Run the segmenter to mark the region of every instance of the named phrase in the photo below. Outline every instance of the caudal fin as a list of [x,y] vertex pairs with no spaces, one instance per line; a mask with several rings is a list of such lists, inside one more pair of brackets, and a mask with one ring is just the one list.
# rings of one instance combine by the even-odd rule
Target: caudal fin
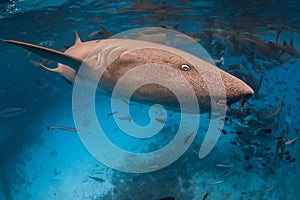
[[51,49],[36,45],[28,43],[12,40],[3,40],[3,42],[10,43],[21,47],[38,55],[44,58],[55,61],[60,63],[71,67],[77,71],[82,63],[83,63],[83,60],[66,54],[62,52]]

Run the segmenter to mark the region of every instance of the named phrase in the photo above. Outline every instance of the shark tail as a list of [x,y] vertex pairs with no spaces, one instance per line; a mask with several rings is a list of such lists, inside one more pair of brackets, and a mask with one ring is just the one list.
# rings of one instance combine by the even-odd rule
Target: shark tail
[[10,43],[21,47],[42,57],[51,60],[58,62],[71,67],[77,71],[82,63],[83,63],[83,60],[82,59],[71,56],[59,51],[36,45],[18,41],[12,40],[3,40],[3,42]]

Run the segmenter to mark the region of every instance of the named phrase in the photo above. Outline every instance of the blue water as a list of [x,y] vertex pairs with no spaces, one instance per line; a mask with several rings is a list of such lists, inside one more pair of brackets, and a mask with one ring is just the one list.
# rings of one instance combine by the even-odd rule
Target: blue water
[[[114,34],[134,28],[178,25],[177,31],[182,31],[198,40],[213,58],[225,57],[225,64],[219,67],[243,79],[251,86],[251,79],[245,77],[249,73],[256,83],[263,74],[263,80],[259,93],[265,97],[247,100],[244,109],[254,109],[258,117],[275,110],[286,95],[281,109],[277,114],[267,119],[260,119],[263,125],[242,127],[243,123],[253,117],[230,117],[224,129],[227,134],[222,134],[217,144],[207,157],[199,160],[198,152],[208,125],[208,114],[201,115],[201,123],[197,135],[190,148],[176,161],[170,165],[157,171],[139,174],[122,172],[108,167],[97,160],[88,152],[75,132],[59,130],[46,130],[50,126],[62,126],[75,127],[72,114],[72,85],[68,84],[58,75],[33,66],[29,60],[41,61],[39,57],[18,47],[0,42],[0,110],[12,107],[25,108],[25,112],[10,118],[0,117],[0,200],[25,199],[88,199],[121,200],[158,199],[169,196],[179,200],[202,199],[208,193],[207,200],[214,199],[241,200],[239,199],[292,200],[299,199],[300,155],[300,140],[286,145],[282,159],[276,159],[276,145],[283,131],[287,131],[285,141],[299,137],[300,84],[300,58],[293,58],[281,63],[270,64],[270,59],[259,57],[253,46],[240,46],[237,51],[229,42],[232,33],[249,33],[261,37],[261,41],[275,41],[277,32],[281,30],[279,42],[293,38],[294,45],[300,49],[300,18],[299,1],[267,1],[151,1],[77,1],[0,1],[0,39],[11,39],[28,42],[58,50],[71,46],[74,42],[74,31],[78,31],[83,41],[104,38],[101,33],[90,39],[89,34],[99,30],[101,25]],[[168,112],[168,120],[159,135],[146,140],[140,140],[125,135],[118,129],[111,116],[110,103],[108,97],[97,103],[98,119],[103,121],[109,137],[118,146],[132,152],[152,151],[163,147],[175,136],[180,118],[180,113]],[[141,125],[149,123],[148,111],[149,107],[132,102],[131,107],[132,120]],[[233,64],[245,66],[234,71],[229,67]],[[253,63],[259,65],[258,70],[254,70]],[[89,176],[101,178],[101,181],[94,180]],[[221,163],[231,167],[217,167]],[[251,62],[251,56],[255,56],[255,62]],[[56,63],[49,63],[53,68]],[[264,133],[261,128],[267,128]]]

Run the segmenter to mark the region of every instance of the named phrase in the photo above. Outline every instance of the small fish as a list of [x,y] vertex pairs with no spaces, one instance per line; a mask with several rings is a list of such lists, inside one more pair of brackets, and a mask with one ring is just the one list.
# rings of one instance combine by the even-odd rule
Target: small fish
[[184,144],[188,144],[190,142],[190,138],[193,136],[193,133],[192,133],[188,135],[184,141]]
[[286,146],[285,143],[285,139],[287,132],[287,130],[283,130],[280,136],[280,137],[277,138],[276,154],[275,159],[282,160],[284,152],[285,146]]
[[100,28],[102,32],[105,39],[112,37],[112,33],[109,32],[105,27],[101,25]]
[[262,191],[262,192],[266,193],[264,192],[268,192],[272,190],[274,186],[272,184],[271,186]]
[[227,164],[219,163],[221,164],[216,164],[216,167],[226,168],[230,168],[234,166],[233,164]]
[[284,104],[284,101],[286,96],[285,94],[281,102],[275,110],[264,116],[262,117],[266,119],[276,116],[277,115],[278,115],[282,108]]
[[26,111],[25,109],[21,108],[13,107],[9,107],[11,108],[5,108],[1,111],[0,112],[0,117],[14,117]]
[[296,158],[294,158],[289,161],[291,163],[296,161]]
[[92,39],[100,35],[102,35],[102,31],[96,30],[98,31],[95,31],[89,34],[88,35],[89,38]]
[[256,72],[258,74],[263,74],[264,73],[262,69],[261,65],[255,62],[255,64],[254,62],[252,66],[254,70],[254,72]]
[[52,63],[52,61],[45,58],[43,58],[40,62],[38,61],[32,60],[32,59],[28,61],[32,64],[32,65],[38,68],[45,68],[45,65],[48,65]]
[[119,120],[128,120],[130,122],[132,120],[130,116],[126,116],[128,117],[119,117]]
[[254,98],[257,99],[257,97],[261,97],[259,95],[259,91],[261,87],[264,76],[262,75],[259,80],[259,81],[256,85],[254,89],[255,93]]
[[97,181],[103,183],[101,182],[105,182],[105,180],[101,178],[92,176],[87,176],[90,178]]
[[296,141],[296,140],[300,139],[297,137],[291,140],[287,140],[285,143],[285,145],[293,145]]
[[166,197],[158,199],[159,200],[175,200],[175,197]]
[[259,163],[264,167],[266,167],[266,163]]
[[288,115],[286,117],[286,127],[289,128],[290,127],[292,122],[292,118]]
[[252,119],[251,115],[248,119],[243,122],[238,121],[238,125],[243,128],[252,128],[257,129],[261,128],[265,126],[264,122],[261,122],[263,121],[256,119],[254,116]]
[[62,130],[69,131],[77,132],[77,129],[72,127],[62,126],[50,126],[52,127],[47,127],[47,130],[53,130],[58,129]]
[[167,121],[162,119],[156,118],[155,120],[162,124],[165,124],[166,122]]
[[114,111],[108,114],[107,115],[107,116],[111,116],[118,113],[120,111]]
[[42,63],[32,60],[30,60],[30,63],[34,66],[38,68],[42,67],[39,65]]
[[213,59],[213,61],[215,64],[219,64],[224,65],[225,64],[224,57],[219,58],[221,59]]
[[271,61],[273,62],[265,63],[262,64],[265,69],[269,70],[275,68],[277,68],[281,66],[280,63],[279,63],[276,61]]
[[239,130],[234,132],[238,135],[239,135],[243,134],[243,131]]
[[268,151],[272,149],[270,147],[266,147],[262,150],[267,150]]
[[216,180],[211,181],[204,183],[207,185],[215,185],[220,183],[224,181],[222,179],[218,179]]
[[281,34],[282,30],[279,30],[276,35],[276,42],[278,45],[279,41],[279,35]]
[[88,35],[89,38],[92,39],[101,35],[103,35],[103,39],[104,38],[106,39],[111,37],[112,35],[104,26],[100,26],[100,29],[102,30],[98,30],[93,32]]
[[206,200],[208,196],[209,193],[208,192],[204,195],[203,200]]

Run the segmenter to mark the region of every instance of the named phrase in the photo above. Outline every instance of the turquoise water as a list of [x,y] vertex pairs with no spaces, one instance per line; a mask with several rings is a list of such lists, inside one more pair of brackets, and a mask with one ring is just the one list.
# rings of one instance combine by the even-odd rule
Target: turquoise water
[[[242,79],[258,91],[258,95],[245,102],[243,116],[233,114],[239,103],[232,105],[232,111],[228,114],[223,133],[214,149],[203,159],[198,159],[198,152],[208,127],[209,114],[202,114],[196,137],[191,146],[180,158],[170,165],[157,171],[139,174],[122,172],[108,167],[93,157],[86,149],[75,131],[47,130],[47,127],[58,126],[75,127],[72,112],[72,86],[58,75],[34,66],[30,61],[41,61],[40,57],[13,45],[0,42],[0,111],[6,108],[18,107],[27,110],[18,115],[10,117],[0,117],[0,199],[113,199],[120,200],[158,199],[170,196],[180,200],[203,199],[208,192],[207,199],[255,199],[297,200],[300,195],[299,189],[300,141],[288,142],[299,137],[300,119],[299,56],[292,56],[281,62],[279,57],[274,58],[270,54],[262,52],[258,45],[270,41],[276,41],[276,35],[280,30],[279,43],[293,39],[294,46],[300,48],[299,30],[300,26],[299,3],[295,1],[179,1],[126,1],[87,1],[74,3],[70,1],[0,1],[0,39],[11,39],[28,42],[58,50],[62,50],[73,45],[76,30],[83,41],[105,38],[104,33],[94,34],[102,25],[113,34],[135,28],[163,26],[174,28],[196,39],[208,52],[213,59],[224,57],[225,64],[217,66]],[[152,151],[163,147],[175,136],[180,120],[180,114],[168,111],[167,123],[158,136],[145,140],[140,140],[123,135],[114,122],[111,114],[109,98],[96,96],[101,100],[96,103],[98,119],[102,121],[110,139],[121,148],[134,152]],[[130,107],[131,119],[143,126],[149,122],[148,111],[149,107],[131,102]],[[276,155],[277,146],[280,141],[286,142],[282,159]],[[279,55],[283,48],[273,45],[268,51]],[[258,85],[261,75],[263,79],[259,90]],[[56,63],[51,62],[48,66],[55,67]],[[248,109],[255,113],[245,114]],[[282,106],[276,111],[284,98]],[[280,137],[286,131],[285,138]],[[243,36],[246,40],[240,40]]]

